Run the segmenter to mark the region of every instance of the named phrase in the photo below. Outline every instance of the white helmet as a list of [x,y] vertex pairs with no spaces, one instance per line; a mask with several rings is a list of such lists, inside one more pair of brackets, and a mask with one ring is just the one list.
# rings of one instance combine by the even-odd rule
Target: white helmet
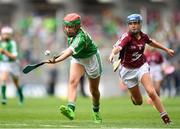
[[13,29],[11,27],[7,26],[3,27],[2,26],[1,33],[2,34],[13,34]]

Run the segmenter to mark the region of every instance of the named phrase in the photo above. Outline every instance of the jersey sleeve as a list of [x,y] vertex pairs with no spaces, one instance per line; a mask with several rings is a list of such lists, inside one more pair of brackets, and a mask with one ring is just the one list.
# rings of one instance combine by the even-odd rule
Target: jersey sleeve
[[146,35],[145,38],[146,41],[144,41],[148,44],[152,43],[151,37],[150,39],[148,35]]
[[70,46],[69,46],[73,52],[73,54],[77,54],[78,53],[84,48],[85,44],[85,39],[83,37],[79,36],[75,38]]
[[123,34],[121,38],[116,42],[116,45],[122,47],[123,48],[128,44],[129,40],[128,33],[124,33],[126,34]]

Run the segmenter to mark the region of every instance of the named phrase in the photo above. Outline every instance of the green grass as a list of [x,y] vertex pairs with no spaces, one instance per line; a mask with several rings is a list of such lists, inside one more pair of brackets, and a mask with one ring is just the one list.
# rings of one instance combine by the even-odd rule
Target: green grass
[[121,128],[174,128],[180,128],[180,97],[170,98],[163,101],[163,102],[173,121],[173,125],[167,126],[163,124],[161,120],[158,112],[151,106],[145,103],[140,106],[134,106],[128,97],[118,97],[102,99],[101,102],[101,112],[103,119],[103,124],[94,124],[92,120],[91,111],[91,102],[90,98],[83,98],[79,97],[77,100],[76,111],[76,116],[75,120],[71,121],[66,118],[59,113],[58,107],[62,104],[66,104],[66,101],[58,98],[52,97],[48,97],[44,98],[40,98],[36,99],[30,98],[26,98],[24,106],[18,106],[18,99],[8,99],[8,104],[4,106],[0,104],[0,128],[74,128],[80,129],[91,128],[100,128],[104,129]]

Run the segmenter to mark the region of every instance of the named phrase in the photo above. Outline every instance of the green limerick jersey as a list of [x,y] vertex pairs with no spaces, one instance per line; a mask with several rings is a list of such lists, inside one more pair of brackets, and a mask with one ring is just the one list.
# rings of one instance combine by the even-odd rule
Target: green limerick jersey
[[73,53],[72,57],[73,56],[75,58],[87,58],[93,55],[93,54],[97,53],[97,47],[94,42],[93,42],[91,38],[84,30],[80,29],[75,37],[68,37],[68,46],[72,49]]
[[[11,40],[7,41],[0,41],[0,48],[1,48],[9,52],[15,56],[19,55],[18,54],[17,49],[17,45],[15,41],[14,40]],[[15,61],[11,59],[5,55],[1,53],[0,54],[0,61]]]

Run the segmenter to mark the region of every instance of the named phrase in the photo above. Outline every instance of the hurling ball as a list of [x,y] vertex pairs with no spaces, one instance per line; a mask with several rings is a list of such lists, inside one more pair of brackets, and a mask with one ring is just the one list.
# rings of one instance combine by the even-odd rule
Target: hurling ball
[[49,56],[51,52],[49,51],[51,50],[46,50],[44,53],[45,56]]

